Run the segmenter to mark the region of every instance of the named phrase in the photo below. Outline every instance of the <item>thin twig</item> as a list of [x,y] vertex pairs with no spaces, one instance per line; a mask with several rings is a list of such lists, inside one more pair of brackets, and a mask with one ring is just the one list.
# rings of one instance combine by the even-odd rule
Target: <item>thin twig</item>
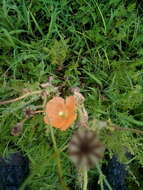
[[38,110],[33,112],[35,114],[40,113],[44,113],[46,111],[42,110]]
[[24,95],[17,98],[4,101],[0,101],[0,105],[2,105],[12,103],[18,101],[27,97],[30,96],[37,94],[39,94],[43,91],[39,90],[37,91],[29,92]]
[[118,131],[127,131],[138,134],[143,134],[143,131],[138,129],[130,128],[124,128],[116,125],[112,123],[111,124],[111,120],[110,122],[106,121],[94,120],[95,123],[96,121],[96,125],[99,126],[99,129],[107,129],[111,131],[117,130]]
[[122,128],[117,126],[114,126],[112,127],[116,130],[123,131],[121,130],[127,131],[131,131],[131,132],[139,134],[143,134],[143,131],[137,129],[129,128]]

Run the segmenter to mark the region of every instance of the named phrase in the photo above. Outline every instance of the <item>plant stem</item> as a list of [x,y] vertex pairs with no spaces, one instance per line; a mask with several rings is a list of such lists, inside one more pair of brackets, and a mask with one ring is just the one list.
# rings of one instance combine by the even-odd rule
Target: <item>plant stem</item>
[[40,113],[44,113],[44,111],[42,110],[36,110],[38,111],[34,111],[34,114]]
[[122,128],[117,126],[114,126],[112,127],[116,130],[123,131],[121,130],[127,131],[131,131],[131,132],[139,134],[143,134],[143,131],[137,129],[129,128]]
[[57,153],[57,146],[54,134],[53,129],[50,125],[50,128],[51,136],[54,147],[54,148]]
[[30,96],[37,94],[39,94],[43,91],[40,90],[36,90],[38,91],[29,92],[24,95],[17,98],[4,101],[0,101],[0,105],[2,105],[12,103],[18,101],[27,97]]
[[54,147],[56,155],[57,160],[56,158],[57,164],[57,168],[60,180],[62,187],[63,190],[68,190],[68,188],[64,182],[63,178],[62,169],[61,165],[60,158],[59,150],[58,150],[55,138],[53,130],[54,129],[50,126],[51,137]]
[[87,190],[88,180],[88,172],[86,167],[84,167],[83,172],[83,190]]
[[103,180],[107,186],[109,190],[112,190],[112,188],[108,182],[105,176],[102,172],[100,167],[98,163],[96,161],[96,167],[98,170],[100,177],[101,189],[103,189]]
[[42,107],[45,108],[47,101],[47,93],[43,93],[43,102]]

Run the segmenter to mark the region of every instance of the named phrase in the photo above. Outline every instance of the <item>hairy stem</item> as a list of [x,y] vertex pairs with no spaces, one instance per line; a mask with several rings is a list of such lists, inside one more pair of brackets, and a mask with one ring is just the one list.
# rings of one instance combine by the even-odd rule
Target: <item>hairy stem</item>
[[54,148],[56,154],[57,168],[60,180],[62,187],[63,190],[68,190],[68,188],[64,182],[63,177],[61,163],[60,158],[60,154],[58,149],[57,146],[54,134],[53,128],[50,126],[50,130],[52,142],[53,142]]

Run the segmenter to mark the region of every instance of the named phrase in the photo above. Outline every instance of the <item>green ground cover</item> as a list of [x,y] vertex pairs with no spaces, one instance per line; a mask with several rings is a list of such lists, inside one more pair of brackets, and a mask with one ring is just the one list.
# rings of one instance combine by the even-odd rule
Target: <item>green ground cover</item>
[[[85,106],[89,115],[89,122],[94,119],[101,120],[107,120],[123,128],[131,128],[143,131],[143,16],[142,3],[134,0],[129,1],[117,0],[74,0],[20,0],[0,0],[0,102],[18,97],[28,92],[39,90],[41,89],[40,84],[48,82],[50,76],[54,78],[53,85],[59,88],[62,97],[72,95],[71,88],[78,87],[85,98]],[[27,185],[33,190],[49,190],[64,189],[65,183],[69,189],[79,189],[79,183],[77,179],[78,174],[77,170],[70,160],[67,153],[67,145],[73,132],[77,128],[76,124],[64,132],[53,128],[55,137],[60,154],[60,159],[56,157],[51,138],[49,129],[46,130],[42,114],[37,114],[25,122],[23,133],[19,136],[11,136],[11,129],[24,118],[24,114],[23,110],[28,106],[35,107],[43,103],[39,95],[33,95],[16,102],[0,105],[0,156],[5,156],[12,152],[20,150],[30,159],[30,174],[22,188]],[[113,131],[111,136],[103,134],[103,140],[107,148],[106,155],[111,156],[120,152],[119,159],[124,162],[128,162],[124,158],[124,147],[134,155],[134,162],[129,169],[130,174],[127,181],[132,185],[127,186],[129,190],[143,189],[143,181],[137,168],[143,167],[143,135],[139,134],[135,134],[129,131]],[[101,177],[95,167],[88,172],[89,176],[89,184]],[[60,163],[60,171],[57,171],[57,162]],[[106,163],[106,159],[103,159],[102,163]]]

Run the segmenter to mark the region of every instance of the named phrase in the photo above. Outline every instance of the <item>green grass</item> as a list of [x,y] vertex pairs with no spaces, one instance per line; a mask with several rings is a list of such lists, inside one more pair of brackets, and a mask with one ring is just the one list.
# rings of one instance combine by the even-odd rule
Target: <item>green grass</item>
[[[85,98],[85,106],[89,114],[89,119],[110,120],[114,123],[124,128],[133,128],[143,130],[143,29],[142,4],[135,1],[107,0],[109,1],[89,0],[62,0],[58,1],[54,0],[0,0],[0,101],[6,100],[17,97],[25,93],[26,90],[36,90],[40,89],[40,84],[47,82],[50,76],[54,76],[54,85],[59,87],[62,98],[71,94],[71,88],[75,87],[79,87]],[[59,176],[56,168],[57,162],[49,131],[45,132],[45,125],[43,121],[43,116],[40,114],[25,122],[23,134],[18,137],[11,136],[10,131],[17,123],[23,119],[23,109],[30,105],[35,106],[40,105],[43,101],[35,95],[17,102],[0,106],[0,155],[4,156],[11,152],[19,149],[27,155],[30,161],[30,175],[24,185],[28,184],[32,190],[51,190],[64,189],[61,185]],[[134,135],[130,133],[114,133],[113,138],[107,134],[103,140],[107,143],[108,153],[110,155],[123,149],[123,145],[129,149],[135,156],[137,166],[143,165],[143,137],[140,135]],[[64,177],[64,183],[72,189],[79,189],[77,179],[77,171],[68,158],[66,147],[60,154],[61,169]],[[54,129],[56,140],[60,151],[67,145],[76,126],[74,126],[64,132]],[[128,189],[130,190],[143,189],[143,184],[138,174],[132,168],[132,171],[136,178],[130,176],[132,185]],[[89,183],[95,176],[98,180],[98,171],[94,167],[89,173]],[[141,183],[139,188],[134,181]],[[115,138],[119,139],[118,143]],[[103,162],[107,162],[104,158]]]

